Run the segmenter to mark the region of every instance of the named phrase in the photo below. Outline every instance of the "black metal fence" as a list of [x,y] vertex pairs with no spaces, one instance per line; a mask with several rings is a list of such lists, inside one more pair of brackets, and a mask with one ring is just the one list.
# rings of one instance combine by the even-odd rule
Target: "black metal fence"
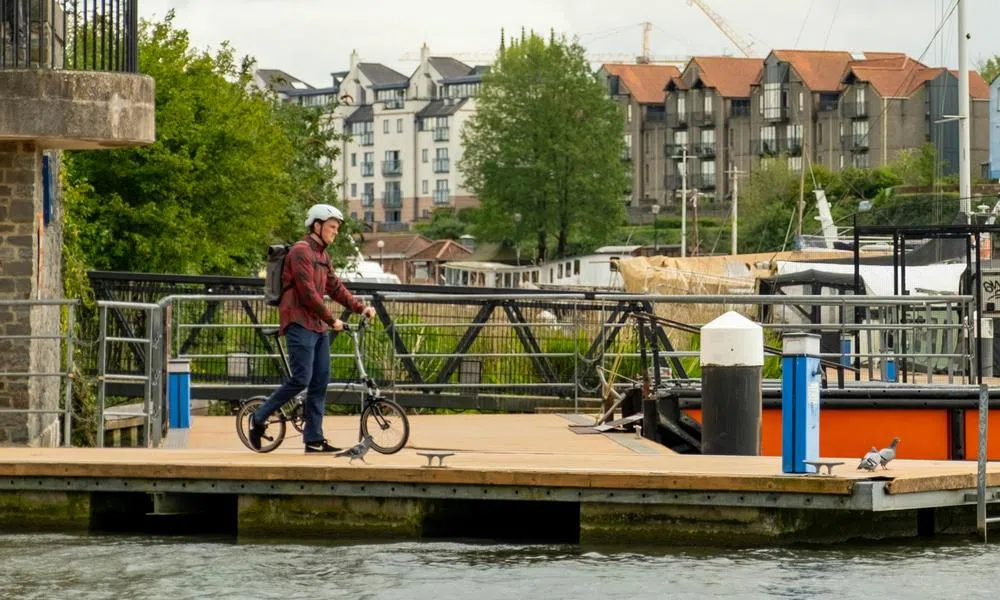
[[0,0],[0,69],[59,69],[116,72],[138,72],[138,0]]
[[[400,389],[423,392],[450,391],[509,393],[569,397],[579,393],[599,394],[599,381],[594,370],[598,362],[632,378],[641,370],[638,357],[640,345],[627,321],[631,315],[652,311],[650,304],[637,301],[596,300],[583,294],[573,300],[551,298],[551,292],[511,294],[512,290],[431,286],[405,286],[349,282],[352,293],[365,298],[376,308],[378,319],[365,338],[366,368],[375,379]],[[131,302],[157,302],[169,296],[185,296],[170,304],[170,355],[191,359],[193,383],[235,386],[272,386],[280,383],[283,373],[275,338],[267,331],[277,325],[277,311],[261,300],[262,280],[254,278],[177,276],[127,273],[90,273],[90,278],[98,299]],[[331,344],[333,381],[349,381],[356,375],[348,339],[334,339]],[[144,364],[140,348],[133,348],[108,358],[116,364],[137,370]],[[652,330],[658,348],[673,350],[665,331],[657,325]],[[124,315],[112,314],[116,327],[125,334],[143,324],[126,322]],[[680,359],[670,359],[672,371],[683,378],[685,371]]]

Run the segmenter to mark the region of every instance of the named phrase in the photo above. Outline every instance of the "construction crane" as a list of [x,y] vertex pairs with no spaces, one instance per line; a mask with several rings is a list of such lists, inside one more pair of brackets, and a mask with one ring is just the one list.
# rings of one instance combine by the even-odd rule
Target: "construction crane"
[[[605,54],[592,54],[588,52],[585,56],[589,62],[606,64],[615,63],[630,63],[647,64],[651,63],[677,66],[682,69],[690,58],[686,56],[651,56],[650,51],[650,44],[649,35],[652,28],[652,23],[643,21],[640,25],[642,33],[641,55],[637,56],[624,53]],[[496,51],[491,52],[466,52],[442,53],[441,56],[447,56],[471,64],[488,64],[496,60]],[[420,53],[409,52],[402,55],[400,61],[412,62],[420,60]]]
[[693,4],[697,6],[736,47],[748,58],[753,56],[753,44],[740,36],[724,19],[702,0],[688,0],[689,5]]

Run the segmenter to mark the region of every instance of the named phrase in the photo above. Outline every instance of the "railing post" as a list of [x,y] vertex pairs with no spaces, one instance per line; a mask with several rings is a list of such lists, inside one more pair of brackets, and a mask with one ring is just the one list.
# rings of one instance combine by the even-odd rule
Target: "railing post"
[[984,544],[987,540],[987,530],[988,526],[987,511],[987,500],[986,496],[987,480],[988,436],[989,386],[982,383],[979,387],[978,418],[978,437],[977,476],[977,529],[981,532]]
[[75,303],[67,304],[67,329],[65,350],[66,354],[65,367],[67,375],[65,383],[64,402],[63,446],[68,447],[72,445],[73,386],[75,361],[74,357]]
[[105,378],[106,372],[106,349],[107,307],[100,305],[99,310],[98,355],[98,361],[97,378],[98,384],[96,404],[96,446],[101,449],[104,445],[104,435],[105,427],[104,416],[105,390],[106,382]]

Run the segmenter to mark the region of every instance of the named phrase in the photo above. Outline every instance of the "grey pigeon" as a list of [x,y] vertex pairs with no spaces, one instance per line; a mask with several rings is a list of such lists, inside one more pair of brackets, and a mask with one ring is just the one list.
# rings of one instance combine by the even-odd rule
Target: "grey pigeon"
[[896,450],[897,446],[900,441],[899,437],[894,437],[890,445],[890,446],[879,451],[880,459],[880,464],[884,469],[888,469],[886,465],[896,457]]
[[366,435],[362,441],[348,449],[334,454],[335,457],[342,457],[346,456],[350,458],[349,464],[353,463],[354,459],[359,459],[366,464],[364,457],[370,448],[372,441],[372,435]]
[[873,446],[869,452],[862,458],[857,469],[860,470],[874,471],[881,463],[881,456],[876,447]]

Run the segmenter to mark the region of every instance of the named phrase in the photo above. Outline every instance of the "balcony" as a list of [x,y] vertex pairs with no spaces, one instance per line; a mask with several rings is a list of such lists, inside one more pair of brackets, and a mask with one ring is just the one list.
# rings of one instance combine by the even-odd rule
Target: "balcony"
[[369,131],[363,133],[358,136],[360,146],[374,146],[374,132]]
[[378,230],[381,232],[404,232],[409,231],[409,224],[404,222],[394,221],[383,221],[378,224]]
[[450,158],[434,158],[432,168],[434,173],[446,173],[450,172]]
[[695,110],[691,117],[692,124],[696,126],[703,127],[709,126],[710,127],[714,127],[715,123],[715,115],[714,110]]
[[362,193],[360,202],[363,208],[370,208],[374,206],[374,192],[366,192]]
[[[675,157],[679,158],[683,156],[684,151],[688,144],[667,143],[664,147],[664,157]],[[690,150],[687,151],[690,153]]]
[[802,138],[790,138],[786,140],[782,140],[784,147],[784,151],[791,156],[799,156],[802,154],[803,144]]
[[841,137],[841,145],[843,150],[853,152],[866,152],[869,148],[869,141],[867,135],[857,134],[849,134]]
[[383,194],[383,208],[388,209],[397,209],[401,208],[402,202],[401,193],[401,189],[388,189]]
[[702,190],[715,189],[716,185],[716,177],[715,173],[696,173],[690,177],[689,184],[689,188],[694,188]]
[[450,138],[450,129],[447,127],[436,127],[433,131],[433,140],[437,142],[438,141],[448,141]]
[[665,175],[664,180],[664,187],[668,190],[678,190],[682,189],[683,182],[680,174],[675,173]]
[[763,116],[766,121],[786,121],[789,117],[789,106],[771,106],[765,105],[763,109]]
[[450,190],[446,188],[442,189],[437,189],[433,190],[433,203],[437,205],[442,205],[450,203]]
[[361,163],[361,177],[369,177],[374,175],[374,162],[370,161]]
[[384,109],[389,110],[400,109],[404,108],[405,102],[403,98],[395,98],[384,101]]
[[666,119],[667,127],[680,129],[688,127],[689,117],[688,113],[667,112]]
[[751,153],[763,156],[773,156],[782,152],[779,144],[779,140],[775,139],[754,139],[751,143]]
[[847,119],[854,119],[867,118],[868,114],[867,109],[867,102],[863,101],[859,102],[855,100],[849,100],[845,99],[841,104],[841,117]]
[[402,160],[387,160],[382,162],[382,176],[400,176],[402,173]]
[[703,142],[699,144],[694,144],[693,149],[696,155],[703,158],[708,158],[716,156],[716,142]]

